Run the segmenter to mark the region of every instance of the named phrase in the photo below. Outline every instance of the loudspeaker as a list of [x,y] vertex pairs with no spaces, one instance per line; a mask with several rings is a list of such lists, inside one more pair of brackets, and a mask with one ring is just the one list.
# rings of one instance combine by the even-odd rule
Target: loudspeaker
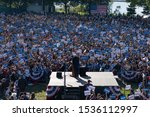
[[79,74],[79,57],[75,56],[74,58],[73,56],[72,63],[72,76],[76,78],[78,78]]
[[62,72],[58,72],[57,71],[56,76],[58,79],[62,79],[63,77],[62,76]]

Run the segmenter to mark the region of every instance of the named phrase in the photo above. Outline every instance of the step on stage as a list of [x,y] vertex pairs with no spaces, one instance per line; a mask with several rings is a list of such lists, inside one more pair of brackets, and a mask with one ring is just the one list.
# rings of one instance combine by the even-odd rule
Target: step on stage
[[[112,72],[86,72],[87,77],[83,77],[79,76],[79,78],[77,78],[71,77],[72,72],[67,72],[65,73],[66,77],[66,87],[81,87],[85,85],[83,84],[86,84],[88,80],[91,80],[93,85],[96,86],[118,86],[118,84],[115,78],[115,77]],[[57,72],[52,72],[52,73],[50,77],[49,86],[62,86],[60,87],[64,86],[64,72],[62,72],[62,78],[57,78]]]

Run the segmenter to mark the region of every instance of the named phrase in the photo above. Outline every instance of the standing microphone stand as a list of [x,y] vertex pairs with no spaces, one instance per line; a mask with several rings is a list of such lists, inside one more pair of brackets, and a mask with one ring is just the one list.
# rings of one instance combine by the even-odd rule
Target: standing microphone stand
[[64,95],[66,98],[66,63],[64,63]]
[[[66,63],[65,59],[63,64],[64,68],[64,97],[66,97]],[[66,55],[65,44],[64,46],[64,52]]]

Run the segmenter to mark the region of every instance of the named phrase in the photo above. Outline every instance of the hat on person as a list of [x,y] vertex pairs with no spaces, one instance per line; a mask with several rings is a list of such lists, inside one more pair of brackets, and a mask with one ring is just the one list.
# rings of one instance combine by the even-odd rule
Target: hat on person
[[88,83],[91,83],[93,81],[89,80],[88,79]]

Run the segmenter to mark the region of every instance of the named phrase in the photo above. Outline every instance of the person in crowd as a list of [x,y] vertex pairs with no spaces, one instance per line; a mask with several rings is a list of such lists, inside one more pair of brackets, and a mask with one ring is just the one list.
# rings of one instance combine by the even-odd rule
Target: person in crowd
[[30,95],[30,100],[36,100],[35,93],[33,91]]
[[17,91],[18,95],[22,92],[25,92],[26,91],[27,83],[26,79],[25,79],[21,77],[18,79],[18,93]]

